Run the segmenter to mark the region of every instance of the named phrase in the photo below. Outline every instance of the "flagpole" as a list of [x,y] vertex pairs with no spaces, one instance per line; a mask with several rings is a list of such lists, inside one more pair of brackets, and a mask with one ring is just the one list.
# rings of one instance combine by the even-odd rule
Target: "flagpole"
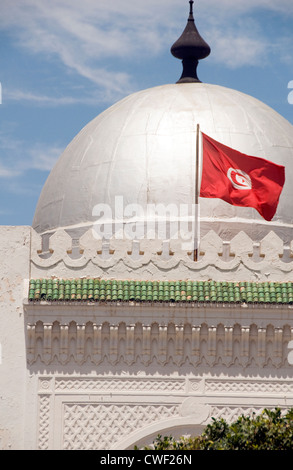
[[195,176],[195,219],[194,250],[194,261],[198,261],[198,244],[197,235],[199,232],[198,228],[199,220],[198,213],[199,193],[198,189],[199,175],[199,142],[200,130],[200,126],[201,125],[197,124],[196,146],[196,155]]

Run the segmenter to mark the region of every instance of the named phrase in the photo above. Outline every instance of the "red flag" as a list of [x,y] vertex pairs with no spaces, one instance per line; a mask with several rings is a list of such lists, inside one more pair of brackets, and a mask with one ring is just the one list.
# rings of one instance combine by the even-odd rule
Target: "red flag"
[[203,145],[203,165],[200,197],[221,199],[232,205],[238,206],[251,207],[256,209],[264,219],[270,221],[275,215],[279,201],[279,198],[285,182],[285,168],[281,166],[261,158],[245,155],[214,140],[208,136],[202,133]]

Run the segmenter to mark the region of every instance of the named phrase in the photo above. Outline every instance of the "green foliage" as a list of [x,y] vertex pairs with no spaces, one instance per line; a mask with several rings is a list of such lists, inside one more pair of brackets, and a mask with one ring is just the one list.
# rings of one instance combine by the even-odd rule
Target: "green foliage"
[[[152,447],[145,447],[144,450],[154,450],[158,451],[173,450],[201,450],[201,437],[182,437],[178,440],[176,440],[171,436],[167,436],[163,437],[159,434],[154,441]],[[135,450],[139,450],[136,446]]]
[[280,409],[275,407],[275,410],[264,409],[260,415],[246,416],[242,415],[234,422],[229,424],[223,419],[213,419],[211,424],[207,425],[201,436],[187,438],[182,436],[179,440],[175,440],[172,436],[165,436],[163,439],[160,434],[150,447],[144,449],[165,450],[293,450],[293,409],[291,409],[283,416]]

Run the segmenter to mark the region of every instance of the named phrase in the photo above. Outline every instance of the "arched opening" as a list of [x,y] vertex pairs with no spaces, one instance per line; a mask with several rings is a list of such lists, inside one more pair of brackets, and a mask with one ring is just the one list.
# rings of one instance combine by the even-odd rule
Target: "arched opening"
[[132,450],[136,447],[139,448],[143,448],[146,446],[151,446],[158,435],[165,436],[171,436],[176,439],[178,439],[183,436],[199,436],[203,431],[206,425],[196,423],[194,418],[181,417],[158,422],[140,429],[118,442],[113,448],[113,450]]

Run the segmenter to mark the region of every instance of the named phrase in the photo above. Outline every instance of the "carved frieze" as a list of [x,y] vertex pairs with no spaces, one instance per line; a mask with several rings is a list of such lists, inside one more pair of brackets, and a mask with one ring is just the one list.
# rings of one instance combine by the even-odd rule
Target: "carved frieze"
[[122,321],[113,324],[106,321],[99,323],[89,321],[82,323],[73,320],[67,323],[58,321],[50,323],[39,320],[35,323],[27,323],[27,358],[29,364],[42,363],[48,365],[52,363],[67,364],[73,363],[81,365],[87,363],[98,365],[103,363],[112,365],[123,364],[130,366],[134,364],[148,366],[155,363],[163,366],[169,364],[180,366],[188,362],[197,368],[202,365],[230,367],[234,365],[241,368],[270,366],[276,368],[283,366],[290,367],[288,363],[288,344],[293,338],[293,329],[286,324],[282,327],[264,326],[258,326],[253,323],[248,326],[242,326],[237,323],[225,327],[222,323],[210,325],[204,322],[194,325],[189,323],[177,324],[170,322],[162,324],[155,322],[148,324],[137,323],[129,325]]

